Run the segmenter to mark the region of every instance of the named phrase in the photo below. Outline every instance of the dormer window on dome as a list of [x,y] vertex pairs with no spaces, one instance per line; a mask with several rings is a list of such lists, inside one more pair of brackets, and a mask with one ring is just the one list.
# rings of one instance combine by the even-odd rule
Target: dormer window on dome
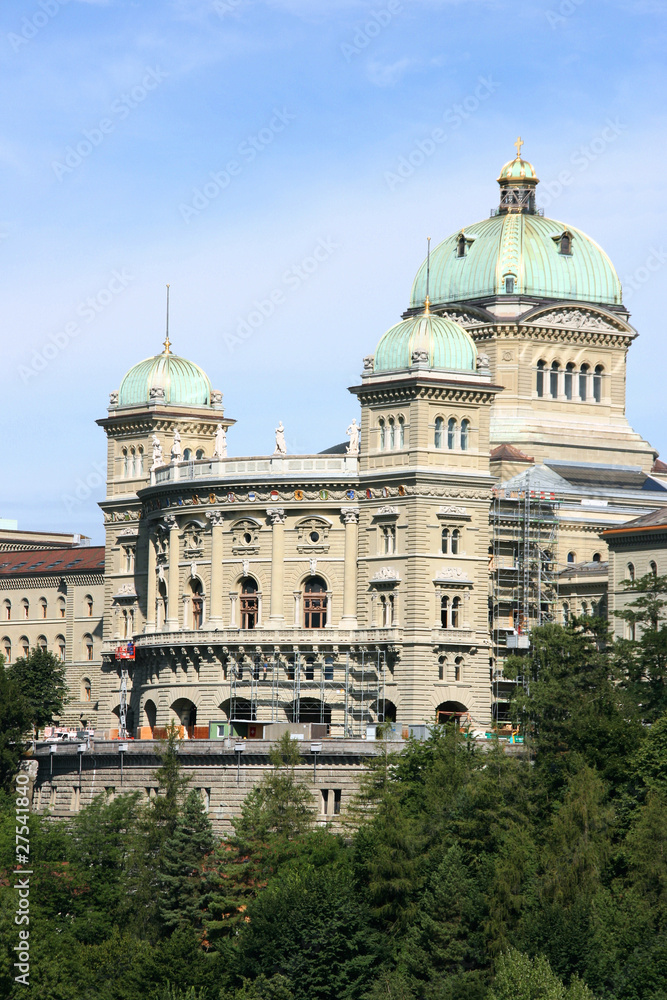
[[559,254],[566,256],[572,256],[572,242],[573,238],[572,233],[568,230],[564,230],[563,232],[553,237],[552,237],[557,246]]
[[457,258],[464,258],[467,254],[474,241],[475,237],[473,236],[467,236],[462,230],[458,235],[456,241],[456,254]]
[[515,275],[509,274],[504,276],[504,290],[505,294],[515,294],[515,289],[516,280]]

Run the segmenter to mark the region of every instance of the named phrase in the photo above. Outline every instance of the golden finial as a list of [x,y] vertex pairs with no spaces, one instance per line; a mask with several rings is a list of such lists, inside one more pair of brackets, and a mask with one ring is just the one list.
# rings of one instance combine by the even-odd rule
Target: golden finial
[[520,135],[514,144],[516,146],[517,150],[517,159],[520,159],[521,155],[521,148],[525,142],[521,139]]
[[428,294],[425,299],[424,306],[424,315],[429,315],[430,313],[430,300]]
[[168,284],[166,285],[167,293],[166,318],[166,337],[164,343],[164,354],[169,356],[170,352],[169,327],[169,295],[170,285]]

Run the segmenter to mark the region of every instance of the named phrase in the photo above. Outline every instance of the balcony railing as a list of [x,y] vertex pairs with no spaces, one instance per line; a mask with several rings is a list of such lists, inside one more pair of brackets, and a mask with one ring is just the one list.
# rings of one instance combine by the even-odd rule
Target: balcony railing
[[291,456],[274,456],[239,459],[234,458],[190,461],[168,465],[151,472],[151,485],[161,485],[167,483],[206,480],[272,479],[287,479],[302,480],[306,478],[318,479],[322,476],[348,479],[358,474],[358,459],[356,455],[339,455]]
[[[248,630],[237,629],[161,631],[134,636],[136,650],[168,646],[202,647],[228,645],[235,646],[242,645],[249,648],[259,645],[282,645],[287,644],[307,647],[315,645],[393,644],[402,642],[402,629],[398,627],[382,627],[358,629],[341,629],[333,627],[321,629],[272,629],[260,628]],[[102,651],[106,655],[114,654],[118,641],[104,641]],[[441,630],[454,634],[456,630]]]

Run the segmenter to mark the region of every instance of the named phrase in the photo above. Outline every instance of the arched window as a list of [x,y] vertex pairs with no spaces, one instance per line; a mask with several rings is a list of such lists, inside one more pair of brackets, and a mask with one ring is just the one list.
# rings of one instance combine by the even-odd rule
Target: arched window
[[380,450],[385,450],[386,444],[386,430],[384,418],[380,418],[379,423],[379,444]]
[[434,444],[436,449],[441,449],[443,446],[443,433],[444,421],[442,417],[436,417],[435,422]]
[[593,554],[592,561],[595,562],[600,562],[601,560],[601,552],[597,552]]
[[554,361],[551,366],[550,375],[550,395],[555,400],[558,396],[560,366],[558,362]]
[[505,293],[508,294],[513,294],[515,290],[515,278],[512,276],[506,276],[504,281]]
[[129,465],[130,475],[133,479],[137,475],[137,471],[136,452],[134,447],[131,447],[130,450],[129,461]]
[[64,635],[57,635],[55,638],[55,646],[57,650],[59,656],[61,660],[65,661],[66,647],[66,643]]
[[315,656],[308,656],[305,661],[305,678],[308,682],[314,680],[315,664]]
[[129,459],[127,447],[122,449],[123,467],[123,477],[127,478],[129,474]]
[[635,568],[632,563],[628,563],[627,568],[627,573],[628,579],[633,583],[635,579]]
[[561,237],[559,243],[559,253],[562,255],[571,255],[571,239],[568,233],[564,233]]
[[655,577],[657,577],[658,573],[657,564],[653,561],[651,561],[649,565],[649,570],[651,574]]
[[588,364],[582,364],[580,368],[579,381],[579,397],[581,401],[586,401],[588,397],[587,385],[588,383],[588,377],[590,368]]
[[383,554],[388,555],[394,554],[396,550],[396,529],[394,525],[386,525],[382,527],[383,550]]
[[192,579],[190,583],[190,589],[192,608],[191,615],[192,629],[197,630],[202,628],[203,624],[203,613],[204,607],[203,590],[201,581],[197,579]]
[[30,646],[28,638],[22,635],[19,640],[19,646],[23,657],[28,658],[30,651]]
[[84,606],[87,617],[92,617],[93,613],[93,599],[91,595],[86,595],[84,598]]
[[466,253],[466,242],[465,238],[463,234],[461,234],[458,239],[457,244],[457,256],[460,258],[465,257]]
[[454,679],[456,682],[461,681],[462,677],[463,657],[457,656],[454,662]]
[[446,527],[442,529],[441,538],[441,550],[443,554],[448,554],[449,550],[449,546],[450,532]]
[[160,581],[158,587],[157,612],[157,628],[160,629],[164,627],[168,614],[168,605],[166,584],[164,581]]
[[22,603],[22,615],[24,619],[29,619],[29,602],[27,599],[23,599],[21,603]]
[[39,602],[40,610],[40,616],[43,620],[47,618],[47,602],[45,598],[41,598]]
[[393,417],[388,417],[389,437],[389,449],[394,450],[396,446],[395,422]]
[[81,701],[87,702],[91,701],[92,688],[90,679],[84,677],[81,682],[81,691],[80,695]]
[[459,554],[459,546],[461,534],[459,529],[453,529],[451,536],[451,554]]
[[469,435],[470,421],[467,419],[463,419],[461,423],[460,438],[460,446],[462,451],[468,450],[469,444]]
[[309,629],[325,627],[327,614],[327,587],[325,581],[317,576],[308,578],[304,586],[304,627]]
[[597,365],[594,370],[593,381],[593,400],[598,403],[601,401],[602,389],[602,378],[604,371],[603,365]]
[[567,562],[572,564],[577,562],[576,561],[576,554],[574,551],[570,551],[567,555]]
[[399,449],[403,449],[405,445],[405,432],[404,419],[401,415],[398,418],[398,445]]
[[6,665],[11,663],[11,641],[9,637],[4,637],[2,640],[2,654],[4,657]]
[[440,606],[441,604],[441,627],[446,630],[449,626],[449,597],[445,594],[441,599]]
[[325,681],[334,681],[334,661],[332,656],[326,656],[324,660],[324,677]]
[[64,597],[59,597],[57,603],[58,609],[58,613],[60,618],[65,618],[66,612],[66,601]]
[[546,362],[542,360],[537,361],[536,384],[536,393],[539,399],[544,396],[544,375],[546,367]]
[[250,577],[246,577],[241,580],[240,612],[241,618],[241,629],[254,629],[258,623],[258,586],[256,581]]
[[144,472],[144,451],[142,446],[138,446],[136,463],[137,461],[136,475],[143,478]]
[[582,611],[582,615],[583,617],[587,617],[589,613],[588,603],[586,601],[582,601],[581,607]]
[[563,616],[563,623],[566,627],[569,623],[570,613],[569,604],[564,601],[562,610]]
[[447,445],[448,449],[452,450],[455,448],[456,438],[457,421],[454,417],[450,417],[448,421],[447,430]]
[[47,638],[43,635],[39,635],[37,638],[37,642],[36,644],[38,649],[44,652],[48,651],[47,650]]
[[381,622],[383,627],[391,627],[394,623],[394,594],[380,594],[381,616]]
[[200,460],[204,459],[205,455],[204,450],[200,448],[196,450],[196,460]]
[[573,362],[569,362],[566,366],[564,377],[564,393],[567,400],[572,400],[573,392],[573,374],[575,370],[575,366]]
[[459,628],[460,618],[461,597],[456,597],[452,599],[451,616],[451,628]]
[[192,450],[189,448],[185,448],[183,452],[183,461],[190,461],[192,457]]
[[94,648],[92,635],[88,634],[84,634],[83,639],[83,656],[84,660],[91,661],[93,660]]
[[3,610],[4,608],[3,614],[4,620],[11,620],[11,600],[5,600],[3,606]]

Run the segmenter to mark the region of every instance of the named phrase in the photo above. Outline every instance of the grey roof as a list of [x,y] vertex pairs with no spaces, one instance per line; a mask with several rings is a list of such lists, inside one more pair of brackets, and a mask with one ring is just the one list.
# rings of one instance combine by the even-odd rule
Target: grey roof
[[608,561],[593,561],[589,562],[568,564],[568,566],[558,574],[560,580],[564,580],[572,577],[586,575],[608,575]]

